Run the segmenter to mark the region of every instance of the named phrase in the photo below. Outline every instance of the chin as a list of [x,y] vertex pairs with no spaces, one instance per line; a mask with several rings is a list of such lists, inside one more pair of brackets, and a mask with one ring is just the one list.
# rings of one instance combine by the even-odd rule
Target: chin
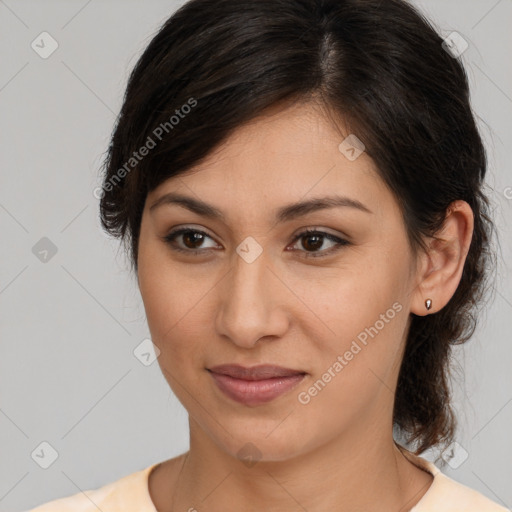
[[224,431],[216,429],[216,438],[214,442],[226,453],[233,457],[246,462],[247,467],[251,467],[251,461],[262,462],[276,462],[289,460],[302,454],[310,443],[307,442],[307,434],[297,425],[286,425],[286,420],[280,425],[282,419],[269,421],[259,421],[259,427],[254,424],[254,420],[250,420],[247,424],[224,424],[229,433],[233,433],[232,437]]

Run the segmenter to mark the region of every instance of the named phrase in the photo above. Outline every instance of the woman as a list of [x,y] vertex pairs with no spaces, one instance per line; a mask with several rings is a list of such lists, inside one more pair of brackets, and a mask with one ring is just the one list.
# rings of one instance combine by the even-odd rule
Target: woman
[[[507,509],[448,477],[419,454],[430,448],[453,448],[456,426],[449,398],[450,345],[468,340],[475,326],[471,306],[482,301],[493,228],[483,187],[486,170],[485,151],[471,111],[466,73],[453,51],[413,7],[401,0],[192,0],[180,8],[161,28],[133,69],[106,159],[101,209],[102,226],[125,241],[137,278],[159,364],[165,378],[189,414],[190,451],[151,466],[101,488],[48,503],[33,510],[184,511],[259,510],[272,511],[502,511]],[[393,430],[404,437],[411,450],[394,441]]]

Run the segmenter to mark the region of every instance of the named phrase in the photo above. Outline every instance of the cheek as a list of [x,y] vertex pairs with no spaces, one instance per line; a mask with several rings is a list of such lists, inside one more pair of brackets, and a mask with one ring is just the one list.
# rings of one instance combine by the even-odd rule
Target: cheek
[[[311,286],[307,302],[316,314],[330,330],[322,329],[323,337],[314,336],[314,325],[310,325],[311,339],[316,345],[316,352],[320,357],[315,365],[315,377],[319,378],[331,369],[336,375],[329,387],[334,388],[341,386],[340,391],[343,395],[333,395],[333,399],[345,400],[348,392],[356,391],[360,387],[378,383],[378,379],[371,373],[384,377],[390,375],[400,356],[399,352],[403,344],[403,336],[407,321],[407,307],[404,291],[407,287],[403,270],[408,263],[400,257],[391,258],[374,254],[372,258],[362,258],[352,266],[323,282],[323,286]],[[334,369],[338,356],[342,357],[342,371],[339,363]],[[330,376],[326,375],[324,380],[329,380]]]
[[144,244],[142,239],[139,248],[138,271],[139,288],[143,302],[148,324],[153,342],[161,351],[161,357],[166,355],[169,350],[169,340],[176,337],[176,332],[179,328],[179,322],[186,314],[184,295],[181,291],[183,287],[179,274],[169,267],[169,262],[162,261],[162,257],[148,244]]
[[332,329],[336,334],[353,336],[379,320],[381,314],[385,314],[392,307],[395,302],[400,302],[403,297],[403,291],[406,287],[404,280],[403,271],[398,271],[389,259],[375,259],[368,258],[367,262],[363,259],[349,268],[343,269],[320,284],[311,282],[308,287],[310,293],[305,295],[310,304],[314,305],[313,309]]
[[297,393],[303,393],[297,397],[302,414],[304,428],[315,429],[318,418],[322,418],[322,428],[334,435],[342,424],[346,426],[367,417],[371,410],[373,415],[379,404],[389,404],[393,399],[394,380],[399,367],[401,357],[402,337],[407,319],[406,310],[398,300],[394,300],[393,294],[376,296],[372,301],[367,300],[359,287],[355,290],[359,295],[332,301],[325,314],[330,316],[325,320],[335,333],[316,340],[314,371],[310,379]]
[[212,284],[196,278],[192,279],[186,277],[178,268],[170,266],[169,258],[162,262],[162,257],[155,255],[146,259],[147,253],[140,256],[139,263],[139,286],[153,343],[161,351],[158,359],[160,366],[172,374],[182,374],[189,371],[193,371],[194,361],[200,364],[204,356],[204,344],[208,342],[204,326],[212,320],[204,309],[207,292]]

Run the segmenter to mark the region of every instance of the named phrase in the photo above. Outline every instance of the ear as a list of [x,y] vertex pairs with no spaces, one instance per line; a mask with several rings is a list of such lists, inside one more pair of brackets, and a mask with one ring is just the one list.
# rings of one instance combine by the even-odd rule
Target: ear
[[[428,244],[428,251],[421,254],[416,279],[417,285],[414,290],[411,300],[411,313],[422,316],[439,311],[448,303],[458,287],[461,277],[473,234],[474,218],[472,210],[468,203],[458,199],[449,205],[442,228],[435,234],[436,238],[431,238]],[[427,310],[425,302],[429,298],[432,302],[431,310]]]

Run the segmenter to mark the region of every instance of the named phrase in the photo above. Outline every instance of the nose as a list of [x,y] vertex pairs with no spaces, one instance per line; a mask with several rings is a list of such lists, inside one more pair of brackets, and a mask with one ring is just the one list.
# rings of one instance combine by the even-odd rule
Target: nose
[[289,327],[289,318],[285,304],[286,296],[285,287],[269,264],[264,251],[257,259],[249,263],[236,254],[232,267],[220,285],[218,314],[216,318],[216,327],[219,334],[228,337],[230,341],[240,347],[252,349],[261,338],[270,337],[282,337]]

